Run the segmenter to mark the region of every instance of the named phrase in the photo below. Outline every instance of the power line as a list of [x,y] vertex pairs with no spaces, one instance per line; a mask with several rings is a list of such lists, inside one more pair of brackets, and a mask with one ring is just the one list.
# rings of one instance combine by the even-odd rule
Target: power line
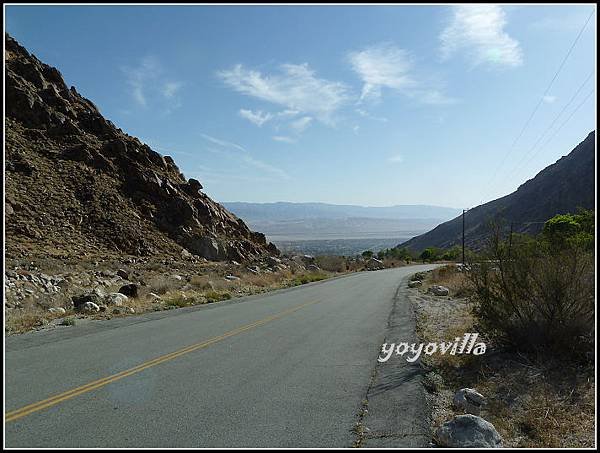
[[565,64],[588,24],[596,10],[593,9],[578,34],[551,80],[529,117],[522,128],[516,139],[512,143],[500,164],[496,169],[492,177],[489,181],[487,189],[483,192],[484,194],[483,202],[489,191],[491,185],[494,181],[500,169],[504,164],[509,156],[513,151],[516,144],[522,136],[531,121],[537,112],[545,97],[551,88]]
[[525,168],[539,153],[558,133],[562,128],[585,103],[594,92],[596,89],[592,89],[577,106],[571,113],[567,119],[555,130],[553,135],[542,145],[535,154],[530,157],[530,158],[525,164],[523,168]]
[[573,102],[577,97],[594,73],[593,69],[588,76],[584,81],[579,87],[571,98],[567,103],[555,117],[548,127],[544,131],[536,141],[532,147],[523,155],[521,159],[518,163],[512,170],[509,174],[514,174],[521,165],[526,159],[529,155],[529,154],[535,150],[545,136],[552,128],[556,122]]

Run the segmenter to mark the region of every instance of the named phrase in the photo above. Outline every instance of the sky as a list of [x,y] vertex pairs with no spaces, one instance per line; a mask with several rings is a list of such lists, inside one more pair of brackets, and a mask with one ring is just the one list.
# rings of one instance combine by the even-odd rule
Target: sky
[[6,5],[4,29],[41,60],[59,69],[68,83],[93,102],[107,119],[164,155],[171,155],[185,175],[200,180],[207,194],[218,201],[275,202],[319,202],[376,206],[420,203],[466,209],[507,194],[570,151],[596,127],[596,5],[499,6],[495,5],[421,6],[39,6]]

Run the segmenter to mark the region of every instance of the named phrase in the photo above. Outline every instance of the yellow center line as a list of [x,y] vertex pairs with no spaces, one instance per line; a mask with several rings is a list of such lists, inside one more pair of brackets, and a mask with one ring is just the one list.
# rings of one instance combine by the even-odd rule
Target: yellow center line
[[202,342],[197,343],[142,363],[134,367],[110,376],[105,377],[76,388],[61,393],[38,402],[27,405],[15,410],[10,411],[5,414],[5,422],[11,422],[36,412],[53,406],[61,402],[102,387],[114,382],[142,371],[146,369],[174,359],[181,356],[197,350],[202,349],[225,339],[260,326],[285,316],[310,305],[320,302],[316,301],[308,302],[252,323],[230,331],[218,336]]

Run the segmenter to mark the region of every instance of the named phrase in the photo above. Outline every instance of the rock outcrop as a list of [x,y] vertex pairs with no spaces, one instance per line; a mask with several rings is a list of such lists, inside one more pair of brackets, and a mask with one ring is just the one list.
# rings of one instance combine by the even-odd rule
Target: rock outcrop
[[74,87],[68,87],[57,69],[42,63],[7,34],[5,38],[6,86],[5,116],[6,132],[6,252],[8,257],[29,256],[58,250],[67,257],[109,250],[130,255],[147,255],[160,253],[181,255],[183,249],[211,260],[249,260],[265,255],[277,255],[279,250],[260,233],[250,231],[243,221],[201,192],[202,184],[194,179],[186,179],[171,157],[161,155],[136,138],[128,135],[104,117],[93,103],[80,95]]

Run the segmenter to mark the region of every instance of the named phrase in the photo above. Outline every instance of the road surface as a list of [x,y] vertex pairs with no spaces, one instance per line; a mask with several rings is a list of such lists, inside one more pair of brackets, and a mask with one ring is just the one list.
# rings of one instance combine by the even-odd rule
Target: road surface
[[5,446],[11,447],[292,447],[425,446],[427,441],[427,423],[418,367],[396,357],[378,365],[377,356],[382,343],[414,340],[414,318],[404,294],[408,275],[435,266],[413,266],[358,274],[211,305],[159,312],[8,337],[5,344]]

